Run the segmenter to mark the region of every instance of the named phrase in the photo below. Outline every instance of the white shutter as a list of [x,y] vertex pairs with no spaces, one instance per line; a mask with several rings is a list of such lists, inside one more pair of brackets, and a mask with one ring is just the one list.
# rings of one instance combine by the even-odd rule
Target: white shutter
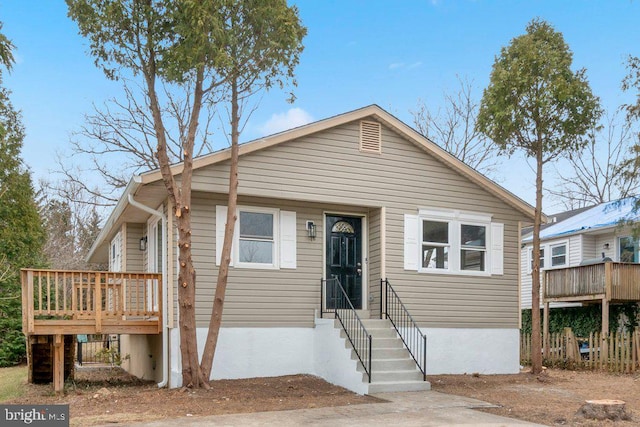
[[[222,253],[225,234],[227,214],[227,206],[216,206],[216,265],[220,266]],[[231,256],[231,260],[230,265],[233,265],[233,256]]]
[[404,219],[404,269],[409,270],[418,271],[420,267],[420,242],[419,238],[420,230],[419,216],[405,214]]
[[503,244],[504,224],[500,223],[491,223],[491,243],[490,241],[491,249],[490,257],[491,263],[491,274],[502,275],[503,273],[503,265],[504,251]]
[[287,269],[296,269],[296,212],[290,211],[280,211],[280,268]]

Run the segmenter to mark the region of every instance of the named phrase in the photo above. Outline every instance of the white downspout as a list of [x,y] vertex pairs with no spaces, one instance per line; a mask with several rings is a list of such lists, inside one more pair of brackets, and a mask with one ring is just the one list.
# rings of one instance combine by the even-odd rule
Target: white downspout
[[163,354],[162,369],[162,381],[156,385],[160,388],[166,387],[168,381],[168,362],[169,356],[168,333],[168,309],[167,305],[168,295],[168,288],[167,273],[168,269],[166,253],[165,249],[168,241],[167,218],[162,211],[158,211],[136,201],[131,194],[128,194],[128,200],[131,205],[154,216],[160,217],[162,221],[163,242],[162,247],[162,315],[163,320],[162,331],[162,350]]

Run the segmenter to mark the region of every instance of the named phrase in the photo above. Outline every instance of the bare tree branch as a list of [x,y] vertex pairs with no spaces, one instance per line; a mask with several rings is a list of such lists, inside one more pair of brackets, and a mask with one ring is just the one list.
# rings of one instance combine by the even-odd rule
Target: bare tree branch
[[625,156],[630,152],[636,138],[636,134],[630,122],[623,119],[619,111],[605,116],[604,123],[592,129],[587,136],[588,143],[583,151],[576,153],[572,153],[568,156],[569,170],[561,170],[556,166],[555,173],[560,184],[557,188],[546,190],[549,194],[561,200],[568,210],[606,202],[626,197],[634,194],[638,191],[640,184],[640,177],[636,174],[629,174],[629,160],[625,160]]
[[[86,115],[84,124],[79,131],[74,134],[71,141],[72,155],[59,157],[56,173],[62,176],[62,182],[69,181],[82,188],[82,194],[78,194],[78,203],[89,200],[97,206],[112,206],[117,202],[121,189],[126,186],[131,175],[142,171],[158,169],[159,165],[156,155],[157,137],[148,97],[144,95],[144,89],[138,84],[125,81],[123,85],[124,100],[113,98],[100,107],[94,105],[94,112]],[[191,98],[193,90],[189,87],[189,83],[170,85],[164,84],[159,95],[161,113],[166,119],[166,149],[170,163],[180,162],[184,160],[184,147],[193,105]],[[212,99],[219,94],[209,91],[205,109],[201,109],[200,120],[201,125],[198,130],[194,151],[195,155],[202,155],[212,151],[211,138],[212,134],[211,129],[216,113]],[[91,187],[83,176],[84,171],[90,171],[99,176],[99,184]],[[62,189],[58,189],[58,194],[65,197],[70,196]],[[89,165],[81,168],[76,164]]]
[[420,100],[416,111],[411,112],[416,130],[468,165],[482,173],[489,174],[495,171],[498,165],[498,149],[491,141],[477,131],[475,127],[479,106],[479,102],[472,97],[473,82],[458,76],[459,89],[456,93],[443,93],[444,105],[434,113],[429,109],[424,101]]

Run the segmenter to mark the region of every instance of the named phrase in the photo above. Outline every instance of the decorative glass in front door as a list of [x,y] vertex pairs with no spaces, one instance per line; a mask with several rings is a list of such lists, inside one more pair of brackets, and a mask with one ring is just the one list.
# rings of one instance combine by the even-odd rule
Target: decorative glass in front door
[[[338,279],[345,291],[349,300],[355,309],[362,309],[362,218],[339,216],[326,216],[326,279]],[[336,307],[340,291],[338,287],[328,285],[326,292],[326,306],[330,309],[343,307]]]

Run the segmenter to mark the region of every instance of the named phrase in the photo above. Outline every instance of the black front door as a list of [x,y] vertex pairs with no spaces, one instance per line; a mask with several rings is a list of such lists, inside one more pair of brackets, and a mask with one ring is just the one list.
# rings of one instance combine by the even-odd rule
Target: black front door
[[[326,220],[326,279],[337,278],[345,290],[350,301],[355,309],[362,309],[362,217],[331,216],[327,215]],[[342,308],[336,306],[339,299],[338,290],[332,286],[327,286],[327,308]]]

